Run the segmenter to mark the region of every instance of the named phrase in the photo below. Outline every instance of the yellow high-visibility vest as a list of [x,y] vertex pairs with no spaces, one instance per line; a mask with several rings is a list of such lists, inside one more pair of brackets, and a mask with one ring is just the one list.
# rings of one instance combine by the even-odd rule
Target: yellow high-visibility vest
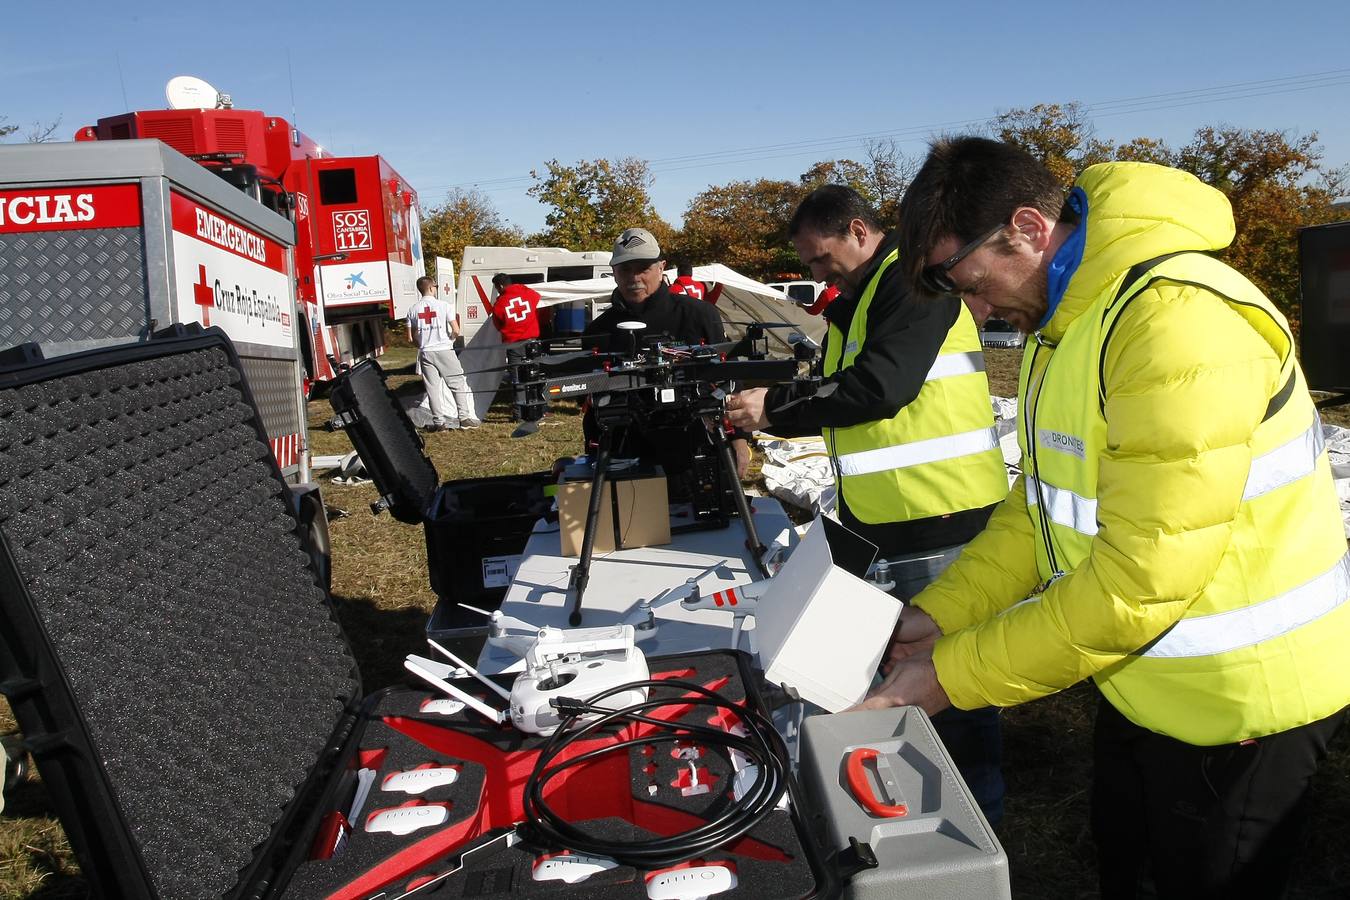
[[[916,399],[891,418],[844,427],[822,429],[835,469],[838,492],[852,513],[863,523],[874,524],[908,521],[988,506],[1001,500],[1008,494],[1008,481],[993,422],[992,408],[979,336],[973,319],[963,303],[959,315],[948,333]],[[898,251],[891,250],[863,290],[846,335],[831,323],[823,368],[826,377],[852,364],[865,344],[868,311],[883,273],[897,261]]]
[[[1129,657],[1093,676],[1108,701],[1138,725],[1196,745],[1217,745],[1278,732],[1334,714],[1346,703],[1344,660],[1350,637],[1350,562],[1317,416],[1284,319],[1257,287],[1236,271],[1208,255],[1187,253],[1167,258],[1128,283],[1105,292],[1069,325],[1057,347],[1030,347],[1024,357],[1020,385],[1019,440],[1023,448],[1026,505],[1032,518],[1038,570],[1047,582],[1078,567],[1088,557],[1098,528],[1098,475],[1109,453],[1102,381],[1104,361],[1115,324],[1132,298],[1152,284],[1199,285],[1220,297],[1274,349],[1282,363],[1278,390],[1250,441],[1251,464],[1231,535],[1215,574],[1174,625]],[[1181,528],[1213,498],[1177,496],[1161,508],[1145,491],[1112,495],[1111,515],[1168,532]],[[1117,420],[1111,429],[1168,427],[1168,423]],[[1223,417],[1222,408],[1196,412]]]

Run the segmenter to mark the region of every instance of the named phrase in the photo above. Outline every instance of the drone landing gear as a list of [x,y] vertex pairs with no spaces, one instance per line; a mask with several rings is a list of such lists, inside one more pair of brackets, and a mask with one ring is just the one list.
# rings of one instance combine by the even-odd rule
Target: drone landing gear
[[716,447],[722,461],[722,467],[725,477],[731,481],[732,494],[746,534],[746,544],[761,578],[767,578],[770,574],[763,560],[766,549],[760,541],[749,504],[739,482],[735,455],[720,422],[716,422],[711,430]]
[[601,425],[594,473],[592,477],[587,516],[578,564],[573,568],[570,587],[574,590],[573,607],[568,620],[572,627],[578,627],[582,621],[581,611],[584,594],[589,581],[589,573],[606,474],[610,460],[612,433],[610,428]]

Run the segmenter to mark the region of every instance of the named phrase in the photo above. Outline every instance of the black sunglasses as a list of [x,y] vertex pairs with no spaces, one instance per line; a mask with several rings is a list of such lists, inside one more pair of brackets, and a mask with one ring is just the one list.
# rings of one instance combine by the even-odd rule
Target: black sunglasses
[[919,283],[928,292],[940,295],[948,295],[960,293],[949,274],[954,267],[1005,227],[1002,222],[964,246],[954,254],[941,262],[925,266],[920,272]]

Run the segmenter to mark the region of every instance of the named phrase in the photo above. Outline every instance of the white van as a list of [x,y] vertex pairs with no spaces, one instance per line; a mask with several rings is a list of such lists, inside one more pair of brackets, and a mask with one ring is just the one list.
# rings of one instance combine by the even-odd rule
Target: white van
[[[578,281],[612,276],[609,264],[611,251],[574,251],[553,247],[486,247],[466,246],[459,272],[455,300],[455,307],[465,340],[469,341],[482,325],[490,319],[489,303],[497,296],[491,279],[498,273],[507,273],[516,283],[533,284],[549,281]],[[596,312],[585,301],[553,305],[553,327],[556,334],[580,334]]]
[[769,283],[768,287],[777,289],[786,294],[789,300],[802,307],[810,307],[827,287],[824,282],[798,280],[794,281]]

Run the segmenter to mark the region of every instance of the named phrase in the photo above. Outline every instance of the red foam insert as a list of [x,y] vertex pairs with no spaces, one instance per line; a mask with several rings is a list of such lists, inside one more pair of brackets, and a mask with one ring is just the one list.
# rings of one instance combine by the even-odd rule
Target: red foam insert
[[[475,813],[403,849],[329,896],[328,900],[358,900],[445,856],[491,830],[511,826],[524,820],[523,788],[538,759],[540,750],[504,751],[476,737],[435,724],[403,717],[383,718],[386,725],[442,755],[482,765],[487,774]],[[632,794],[628,754],[615,751],[565,770],[550,781],[546,801],[559,816],[573,822],[616,817],[654,834],[670,836],[699,826],[704,820],[692,814],[636,799]],[[613,735],[603,735],[570,744],[554,760],[555,765],[602,746],[640,738],[658,732],[657,726],[631,722]],[[772,862],[788,862],[791,858],[780,849],[746,836],[726,846],[729,853]],[[670,723],[692,712],[694,703],[673,703],[647,713],[649,717]],[[731,681],[727,675],[704,686],[715,692]]]

